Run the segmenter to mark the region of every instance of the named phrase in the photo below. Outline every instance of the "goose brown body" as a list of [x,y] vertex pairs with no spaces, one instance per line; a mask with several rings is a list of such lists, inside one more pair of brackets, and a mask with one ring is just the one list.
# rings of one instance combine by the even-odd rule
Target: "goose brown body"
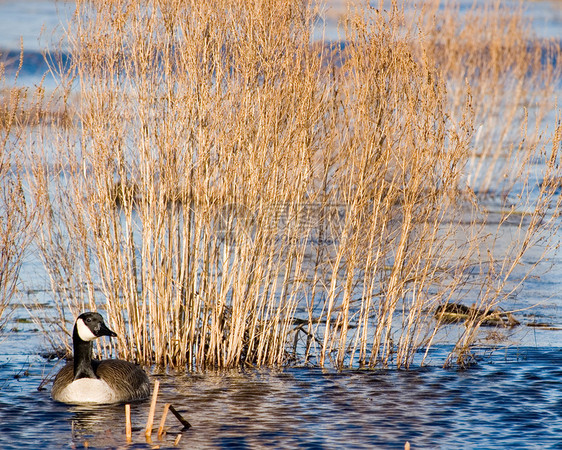
[[78,316],[73,332],[74,360],[69,362],[60,370],[55,379],[51,393],[52,398],[57,401],[74,404],[87,403],[121,403],[146,399],[150,394],[150,382],[145,372],[138,366],[130,362],[118,359],[96,360],[91,359],[92,347],[92,340],[103,335],[114,336],[117,335],[106,327],[101,316],[97,313],[85,313]]
[[[146,399],[150,394],[150,387],[149,380],[144,371],[134,364],[127,361],[116,359],[93,361],[92,362],[97,379],[104,381],[113,392],[113,398],[98,403],[121,403]],[[74,382],[74,363],[71,361],[60,370],[55,379],[51,393],[53,399],[59,401],[70,403],[74,402],[65,401],[65,390]],[[90,403],[87,400],[82,403]],[[84,378],[81,380],[88,380]]]

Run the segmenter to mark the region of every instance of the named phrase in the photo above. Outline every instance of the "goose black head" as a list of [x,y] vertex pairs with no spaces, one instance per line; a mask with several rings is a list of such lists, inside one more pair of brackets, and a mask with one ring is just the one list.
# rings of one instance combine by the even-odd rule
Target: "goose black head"
[[105,324],[102,316],[96,312],[84,312],[76,320],[73,334],[83,341],[88,342],[100,337],[105,336],[115,337],[118,335],[108,328]]

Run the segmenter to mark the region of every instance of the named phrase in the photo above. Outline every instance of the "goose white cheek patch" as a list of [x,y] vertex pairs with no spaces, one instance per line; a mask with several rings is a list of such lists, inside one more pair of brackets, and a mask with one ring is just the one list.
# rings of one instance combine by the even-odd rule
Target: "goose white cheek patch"
[[76,323],[78,334],[80,338],[84,341],[91,341],[97,338],[97,337],[84,322],[82,319],[78,319]]

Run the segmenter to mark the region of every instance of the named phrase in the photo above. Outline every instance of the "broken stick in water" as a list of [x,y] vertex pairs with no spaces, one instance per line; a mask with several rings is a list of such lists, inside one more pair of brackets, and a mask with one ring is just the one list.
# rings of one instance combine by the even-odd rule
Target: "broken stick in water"
[[145,435],[148,439],[151,436],[154,417],[157,399],[159,387],[159,380],[155,381],[155,382],[153,394],[150,408],[146,426]]
[[126,438],[128,443],[130,443],[132,439],[132,428],[131,421],[130,404],[126,404],[125,406],[126,432]]
[[174,408],[170,403],[165,404],[163,413],[158,431],[158,437],[160,438],[165,432],[164,428],[165,426],[165,422],[167,417],[168,411],[171,411],[178,420],[184,427],[182,430],[183,431],[191,427],[190,423]]
[[169,409],[180,422],[184,427],[184,430],[190,428],[191,426],[189,422],[185,419],[183,417],[171,404],[169,407]]
[[167,415],[170,405],[171,404],[167,403],[164,406],[164,408],[158,431],[158,438],[160,438],[164,433],[164,428]]

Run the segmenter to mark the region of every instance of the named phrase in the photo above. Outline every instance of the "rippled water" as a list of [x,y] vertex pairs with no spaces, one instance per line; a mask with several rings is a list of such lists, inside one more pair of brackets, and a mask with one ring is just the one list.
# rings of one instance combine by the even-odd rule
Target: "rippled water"
[[[282,370],[258,370],[151,376],[161,384],[155,423],[157,427],[164,403],[171,403],[193,426],[182,432],[180,423],[169,413],[167,420],[168,432],[162,440],[153,435],[152,444],[145,442],[144,429],[149,408],[149,401],[132,405],[133,442],[126,444],[124,406],[77,407],[55,403],[50,398],[49,390],[37,391],[43,377],[61,367],[31,352],[25,355],[23,351],[38,340],[32,330],[11,334],[1,345],[9,350],[0,357],[0,448],[153,448],[157,444],[162,448],[367,448],[375,446],[383,448],[402,448],[407,440],[416,448],[562,448],[562,349],[533,347],[513,348],[484,358],[473,368],[460,371],[433,366],[406,371],[389,370],[335,371],[301,367]],[[173,444],[179,433],[181,437],[177,447]]]

